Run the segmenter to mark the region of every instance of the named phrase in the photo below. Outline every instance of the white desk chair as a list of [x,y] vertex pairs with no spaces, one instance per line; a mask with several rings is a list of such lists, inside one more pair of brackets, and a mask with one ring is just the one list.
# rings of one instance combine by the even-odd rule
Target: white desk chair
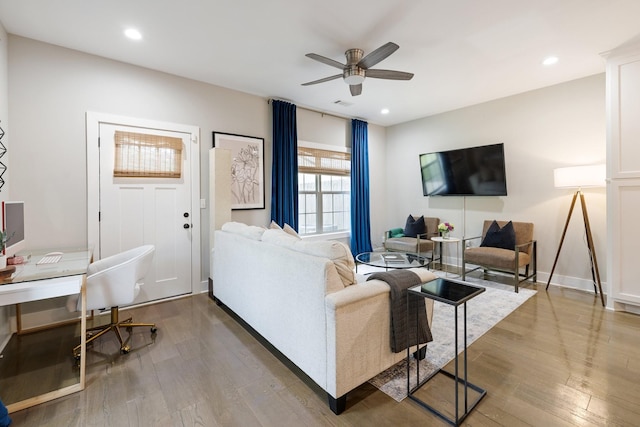
[[[140,290],[141,282],[150,268],[155,249],[154,245],[144,245],[97,261],[89,265],[86,282],[87,310],[96,310],[110,307],[111,319],[110,323],[102,326],[87,329],[88,337],[87,344],[93,341],[111,330],[115,332],[120,344],[120,350],[124,355],[130,351],[129,341],[131,334],[125,341],[122,337],[119,327],[125,327],[130,333],[133,327],[150,327],[153,335],[157,330],[156,325],[152,323],[132,323],[132,317],[119,322],[118,306],[133,303]],[[67,307],[72,311],[81,311],[79,294],[68,298]],[[80,358],[80,344],[73,349],[74,358]]]

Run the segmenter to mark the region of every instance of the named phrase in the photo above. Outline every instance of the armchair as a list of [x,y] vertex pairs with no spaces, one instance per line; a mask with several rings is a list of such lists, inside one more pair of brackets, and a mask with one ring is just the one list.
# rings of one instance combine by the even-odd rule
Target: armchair
[[[515,292],[519,291],[519,284],[529,279],[535,283],[537,275],[537,241],[533,239],[533,231],[534,227],[533,223],[498,221],[484,221],[482,236],[463,239],[462,244],[462,280],[464,281],[467,274],[482,267],[484,271],[492,270],[510,273],[514,275]],[[467,247],[468,243],[476,239],[482,239],[479,247]],[[472,264],[478,266],[467,271],[466,264]],[[508,231],[512,233],[509,239],[500,233],[509,234]],[[528,274],[530,266],[533,274]],[[520,271],[524,267],[524,274]]]
[[[385,234],[385,239],[383,244],[386,251],[398,251],[408,253],[414,253],[420,256],[424,256],[430,252],[432,262],[434,259],[434,242],[429,239],[438,236],[438,228],[439,219],[431,217],[417,217],[410,215],[407,220],[407,224],[401,236],[394,237],[393,230],[388,230]],[[416,235],[412,235],[411,231],[415,231]],[[422,225],[420,220],[422,218]]]

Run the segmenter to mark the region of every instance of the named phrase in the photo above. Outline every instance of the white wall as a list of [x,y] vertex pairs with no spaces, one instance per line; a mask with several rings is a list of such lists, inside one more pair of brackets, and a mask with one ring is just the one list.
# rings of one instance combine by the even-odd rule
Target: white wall
[[[387,202],[384,194],[385,182],[385,154],[386,128],[372,124],[368,124],[368,138],[370,177],[370,214],[371,230],[382,229],[387,221],[385,207]],[[351,119],[345,119],[326,114],[309,111],[298,107],[297,112],[298,140],[345,147],[351,147]],[[372,243],[374,247],[381,247],[381,233],[376,239],[377,234],[372,232]],[[344,243],[349,243],[347,238]]]
[[[266,157],[270,163],[270,114],[266,100],[246,94],[102,58],[11,35],[9,47],[10,115],[13,124],[12,139],[17,142],[12,154],[14,164],[11,170],[13,196],[26,201],[26,231],[29,247],[46,247],[84,245],[87,239],[85,113],[91,111],[199,126],[201,130],[201,197],[208,199],[208,151],[212,145],[212,131],[235,133],[265,138]],[[208,277],[208,209],[202,212],[202,281]],[[269,215],[266,210],[234,211],[234,219],[254,223],[265,223]],[[270,190],[270,174],[266,175],[266,188]]]
[[[387,128],[386,165],[387,228],[403,226],[408,213],[422,214],[453,222],[456,226],[453,237],[480,235],[483,219],[508,219],[535,223],[535,237],[538,241],[538,280],[547,282],[570,205],[572,192],[553,188],[553,168],[605,162],[606,152],[605,129],[605,75],[594,76],[410,122]],[[505,144],[508,197],[423,197],[418,156],[422,153],[501,142]],[[582,216],[578,206],[574,213],[552,282],[593,290]],[[602,281],[606,276],[606,247],[605,188],[585,191]]]
[[[0,126],[5,131],[5,135],[2,139],[2,143],[7,147],[10,136],[8,122],[8,35],[0,22]],[[0,350],[4,347],[5,342],[10,338],[9,307],[0,306]],[[7,196],[10,183],[6,182],[2,189],[0,189],[0,202],[10,199]],[[2,162],[7,166],[9,157],[9,150],[7,154],[2,158]],[[8,182],[8,174],[5,174],[4,178]]]
[[[409,213],[423,213],[456,223],[454,235],[461,236],[466,226],[466,235],[479,234],[481,221],[485,218],[505,218],[535,222],[539,245],[541,281],[551,267],[570,201],[570,193],[553,188],[552,169],[560,166],[601,162],[605,160],[605,133],[604,74],[587,78],[387,128],[369,124],[372,244],[380,247],[383,231],[391,227],[401,226]],[[86,243],[86,174],[85,115],[87,110],[199,126],[201,130],[201,197],[208,199],[208,156],[212,130],[265,138],[265,210],[232,211],[233,220],[254,224],[269,224],[271,190],[271,106],[262,98],[94,56],[15,36],[10,36],[8,64],[10,119],[13,163],[8,173],[12,182],[12,197],[27,201],[28,242],[34,246],[81,245]],[[418,160],[419,153],[496,142],[505,142],[509,196],[501,198],[427,198],[422,196]],[[553,281],[582,287],[590,276],[588,259],[582,237],[580,212],[576,212]],[[351,121],[298,108],[298,138],[305,141],[348,146]],[[586,193],[597,248],[604,248],[605,218],[603,190]],[[208,277],[208,209],[202,212],[202,281]],[[598,252],[601,271],[605,268],[605,253]],[[466,222],[462,223],[462,208],[466,204]]]
[[[201,130],[201,197],[208,200],[208,150],[212,147],[212,131],[240,134],[265,138],[265,209],[232,211],[232,220],[259,225],[268,225],[270,218],[272,144],[271,107],[263,98],[130,65],[12,35],[9,46],[10,113],[13,139],[21,142],[14,152],[15,165],[11,168],[14,196],[26,201],[27,242],[33,247],[73,246],[86,244],[87,221],[86,214],[86,178],[85,113],[91,111],[199,126]],[[330,145],[348,146],[350,138],[350,120],[298,108],[298,137],[303,140]],[[202,280],[206,280],[209,274],[208,245],[208,208],[201,212]],[[381,154],[384,147],[385,130],[379,126],[369,125],[370,145]],[[378,154],[378,164],[384,157]]]

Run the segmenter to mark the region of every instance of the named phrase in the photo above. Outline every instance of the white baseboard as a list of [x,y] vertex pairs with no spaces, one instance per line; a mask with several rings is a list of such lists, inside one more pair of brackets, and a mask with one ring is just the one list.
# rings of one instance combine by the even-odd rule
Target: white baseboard
[[[553,285],[573,289],[589,292],[594,292],[594,285],[592,280],[568,276],[561,276],[554,273],[553,279],[549,285]],[[549,279],[549,273],[542,272],[538,272],[537,282],[546,284]],[[601,281],[603,292],[606,296],[608,288],[606,282]]]
[[194,289],[194,294],[206,292],[208,292],[208,280],[206,280],[200,282],[200,288],[198,289]]

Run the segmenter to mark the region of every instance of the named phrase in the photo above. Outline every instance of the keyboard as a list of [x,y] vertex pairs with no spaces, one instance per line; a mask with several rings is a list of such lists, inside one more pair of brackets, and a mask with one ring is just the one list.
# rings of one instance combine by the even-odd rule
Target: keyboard
[[59,262],[62,256],[63,255],[45,255],[38,261],[37,261],[36,265],[47,264],[54,264]]

